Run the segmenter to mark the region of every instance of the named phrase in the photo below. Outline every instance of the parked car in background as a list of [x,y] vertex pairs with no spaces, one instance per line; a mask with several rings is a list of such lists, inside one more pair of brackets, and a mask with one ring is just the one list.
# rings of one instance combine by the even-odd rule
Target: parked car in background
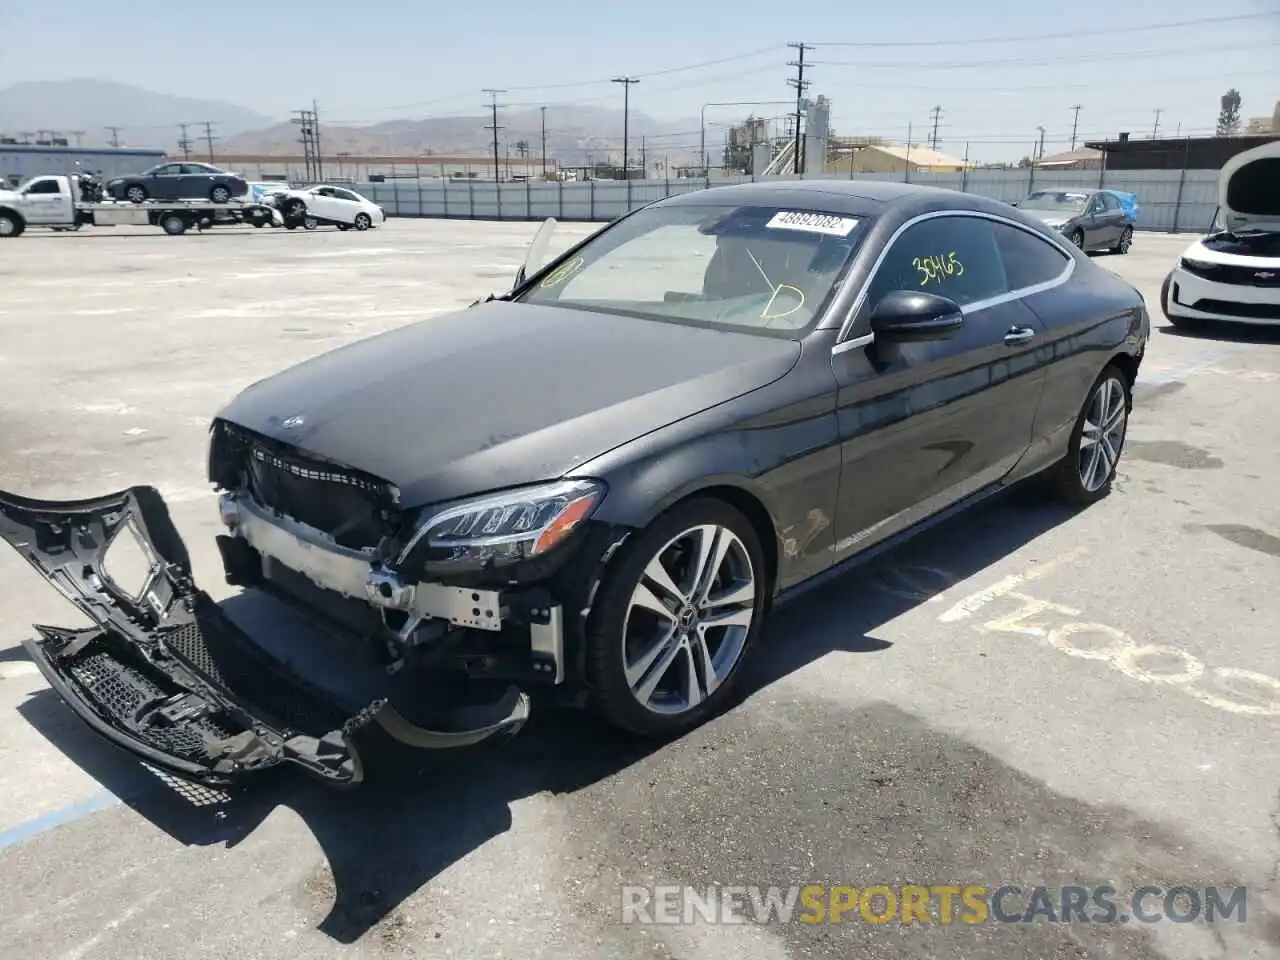
[[1058,231],[1077,247],[1088,252],[1104,250],[1122,254],[1127,253],[1131,245],[1134,231],[1132,218],[1119,197],[1113,190],[1067,189],[1048,189],[1036,191],[1013,205]]
[[300,223],[308,228],[327,224],[337,226],[339,230],[353,229],[362,231],[386,222],[384,209],[350,188],[324,184],[274,194],[274,202],[285,218],[286,227],[292,223]]
[[136,175],[113,179],[106,184],[108,193],[115,199],[138,203],[150,200],[177,200],[182,199],[205,200],[215,203],[224,203],[246,194],[249,188],[246,180],[237,174],[224,171],[210,164],[190,162],[173,162],[159,165]]
[[1219,209],[1211,234],[1189,245],[1164,281],[1161,292],[1161,308],[1172,324],[1183,327],[1204,321],[1280,325],[1280,140],[1237,154],[1224,165],[1219,178]]
[[[251,637],[193,584],[185,550],[156,488],[138,487],[90,500],[49,502],[0,493],[0,536],[97,624],[76,632],[41,625],[25,648],[64,701],[98,731],[156,768],[217,785],[291,762],[334,784],[362,779],[356,736],[375,729],[417,748],[456,748],[520,730],[536,693],[642,736],[674,737],[731,705],[770,608],[813,578],[846,568],[1019,481],[1039,475],[1054,497],[1080,508],[1104,497],[1114,481],[1150,324],[1141,293],[1031,217],[984,197],[908,184],[807,180],[734,185],[670,197],[624,216],[544,265],[547,235],[541,230],[511,290],[449,315],[431,317],[313,358],[248,386],[213,418],[208,465],[224,532],[217,540],[228,583],[279,593],[339,627],[343,643],[316,638],[304,659],[270,653],[271,636]],[[152,568],[135,591],[110,577],[116,538],[141,540]]]

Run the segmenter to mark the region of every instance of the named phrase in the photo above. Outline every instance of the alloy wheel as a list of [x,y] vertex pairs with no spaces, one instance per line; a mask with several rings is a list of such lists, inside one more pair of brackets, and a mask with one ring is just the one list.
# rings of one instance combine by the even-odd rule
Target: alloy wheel
[[1119,251],[1122,253],[1127,253],[1131,246],[1133,233],[1132,228],[1126,227],[1121,236],[1119,244]]
[[1083,250],[1085,245],[1084,235],[1082,231],[1077,230],[1072,233],[1070,238],[1071,242],[1079,249]]
[[16,234],[17,228],[16,221],[8,217],[0,217],[0,236],[11,236]]
[[740,661],[755,617],[758,585],[750,554],[738,536],[722,525],[706,524],[689,528],[667,542],[648,562],[631,596],[622,630],[623,662],[627,685],[638,703],[654,713],[670,716],[686,713],[701,704],[720,687]]
[[131,187],[126,192],[126,197],[129,201],[137,203],[142,202],[146,199],[146,191],[139,187]]
[[1087,493],[1094,493],[1106,484],[1117,465],[1124,440],[1127,423],[1127,405],[1125,387],[1116,377],[1108,377],[1100,384],[1090,400],[1082,426],[1079,448],[1078,473],[1082,487]]

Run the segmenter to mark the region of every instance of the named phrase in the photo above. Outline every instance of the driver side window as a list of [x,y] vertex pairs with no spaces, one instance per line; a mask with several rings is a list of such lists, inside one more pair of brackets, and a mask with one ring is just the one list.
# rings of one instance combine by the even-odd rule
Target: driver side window
[[869,314],[886,294],[896,290],[928,292],[946,297],[963,306],[1008,292],[1009,285],[995,241],[992,222],[983,218],[957,215],[949,215],[923,220],[909,227],[894,241],[870,282],[865,307]]

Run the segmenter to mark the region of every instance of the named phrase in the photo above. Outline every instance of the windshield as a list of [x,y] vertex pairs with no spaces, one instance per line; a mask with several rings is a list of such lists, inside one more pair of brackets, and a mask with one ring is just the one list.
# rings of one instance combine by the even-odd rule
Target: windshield
[[1073,214],[1083,212],[1089,200],[1089,194],[1077,192],[1049,191],[1040,191],[1032,194],[1018,206],[1023,209],[1058,212],[1065,214]]
[[649,319],[793,338],[816,322],[836,282],[864,234],[867,219],[820,211],[758,206],[699,204],[649,207],[636,213],[592,240],[516,298],[522,302],[638,316]]

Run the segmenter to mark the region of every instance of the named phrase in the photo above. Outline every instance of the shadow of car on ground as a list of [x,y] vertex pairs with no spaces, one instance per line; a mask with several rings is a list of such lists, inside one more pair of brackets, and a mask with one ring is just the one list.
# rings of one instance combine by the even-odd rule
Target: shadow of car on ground
[[[757,877],[782,875],[788,843],[815,849],[812,875],[836,877],[848,872],[848,844],[858,845],[857,863],[877,864],[876,876],[976,878],[1037,876],[1078,884],[1082,877],[1180,877],[1175,865],[1184,861],[1221,885],[1230,873],[1153,825],[1134,826],[1123,812],[1111,814],[1050,794],[1043,786],[951,734],[935,731],[890,705],[785,704],[766,712],[735,710],[674,742],[636,742],[575,711],[537,711],[518,737],[502,745],[449,753],[397,751],[369,759],[370,781],[355,792],[338,792],[293,773],[274,771],[230,797],[184,783],[167,790],[129,757],[94,737],[49,690],[41,690],[18,710],[65,755],[162,831],[185,845],[237,845],[280,805],[295,811],[315,837],[332,873],[332,902],[318,928],[338,943],[355,944],[440,872],[512,827],[510,803],[545,791],[582,805],[600,791],[649,795],[637,822],[623,827],[586,814],[581,821],[606,834],[627,830],[660,837],[674,784],[669,772],[710,762],[686,791],[716,789],[716,769],[748,793],[760,791],[763,814],[775,818],[753,859]],[[873,655],[890,645],[872,636],[876,628],[988,566],[1072,516],[1017,490],[1004,501],[957,518],[851,575],[815,588],[800,602],[780,607],[768,627],[741,696],[764,696],[771,684],[830,654]],[[876,956],[931,956],[933,948],[886,928],[848,923],[814,957],[838,944],[843,957],[856,940]],[[1061,956],[1053,946],[1077,942],[1060,923],[1004,939],[991,957]],[[684,852],[692,862],[668,862],[669,875],[690,883],[727,881],[715,873],[716,845],[689,841]],[[1096,927],[1084,937],[1129,942],[1133,957],[1148,957],[1138,930]],[[1038,825],[1059,837],[1036,853],[1018,838],[1019,828]],[[620,853],[618,862],[599,866],[622,883],[635,882],[635,863]],[[812,952],[815,928],[787,928],[779,934]],[[238,607],[263,601],[243,594],[224,603],[233,619]],[[716,740],[726,736],[736,747],[716,753]],[[1270,918],[1270,933],[1280,944],[1280,921]],[[763,722],[783,725],[753,734],[750,728]],[[703,827],[694,821],[681,827],[698,836]]]

